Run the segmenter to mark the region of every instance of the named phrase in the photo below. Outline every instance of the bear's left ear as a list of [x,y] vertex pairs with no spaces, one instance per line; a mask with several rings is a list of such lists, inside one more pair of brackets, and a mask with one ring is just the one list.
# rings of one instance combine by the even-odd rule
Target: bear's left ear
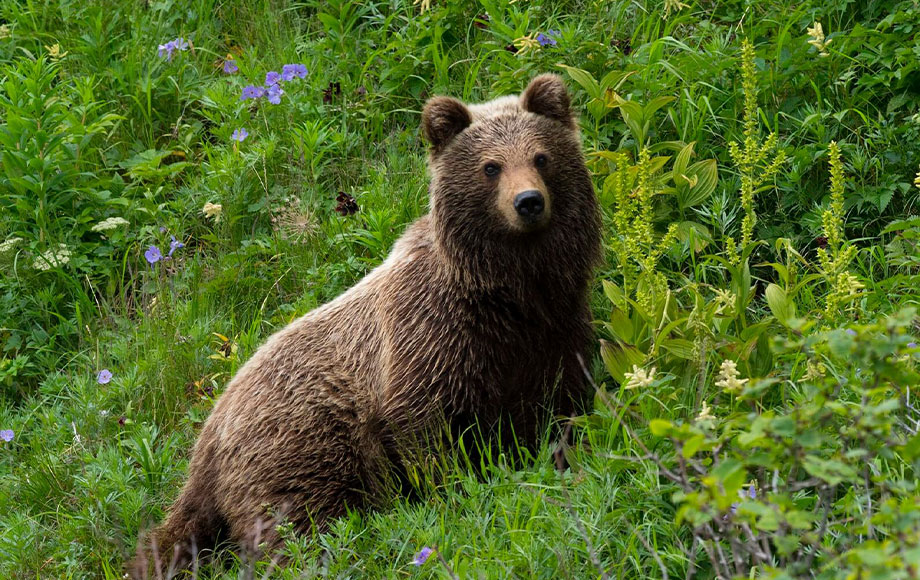
[[574,125],[574,120],[571,112],[569,95],[561,78],[553,74],[542,74],[533,79],[521,96],[521,106],[527,111],[554,119],[569,125]]
[[468,109],[462,102],[450,97],[434,97],[427,102],[422,113],[422,129],[427,140],[431,143],[432,153],[436,155],[441,152],[454,137],[468,127],[472,122],[472,117]]

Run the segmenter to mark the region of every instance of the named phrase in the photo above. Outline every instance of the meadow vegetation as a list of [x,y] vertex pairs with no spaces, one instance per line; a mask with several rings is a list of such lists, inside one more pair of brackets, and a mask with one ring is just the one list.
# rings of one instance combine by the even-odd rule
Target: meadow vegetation
[[501,578],[916,578],[920,572],[920,408],[917,404],[920,277],[920,5],[917,1],[521,0],[440,1],[200,0],[0,0],[0,578],[119,578],[140,534],[160,518],[182,484],[195,435],[230,376],[274,330],[343,292],[382,260],[405,226],[427,210],[426,152],[418,128],[422,103],[435,93],[476,101],[520,91],[538,72],[557,71],[570,86],[604,217],[605,260],[591,292],[599,346],[585,367],[597,389],[593,413],[575,419],[567,470],[557,470],[550,433],[536,455],[479,454],[484,463],[471,470],[461,449],[435,454],[413,474],[420,499],[341,519],[326,533],[288,538],[285,568],[241,554],[195,571],[198,578],[422,577]]

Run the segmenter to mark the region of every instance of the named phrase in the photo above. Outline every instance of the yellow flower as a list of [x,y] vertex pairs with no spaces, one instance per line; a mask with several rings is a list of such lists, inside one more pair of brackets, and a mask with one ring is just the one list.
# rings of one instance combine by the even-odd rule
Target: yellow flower
[[208,218],[212,220],[216,223],[220,221],[222,213],[222,204],[214,204],[209,202],[204,205],[202,209],[202,213]]
[[522,55],[527,52],[539,48],[540,44],[536,39],[536,33],[532,33],[529,35],[523,36],[513,41],[514,46],[518,49],[517,55]]
[[732,392],[738,392],[742,389],[744,385],[750,379],[738,379],[739,375],[735,361],[730,360],[724,360],[721,365],[718,380],[715,384],[727,391]]
[[726,289],[715,289],[716,295],[714,300],[716,305],[716,313],[719,314],[725,311],[731,312],[736,302],[736,296],[730,291]]
[[59,44],[55,43],[54,45],[49,46],[45,46],[49,56],[53,60],[60,60],[69,53],[63,52]]
[[624,388],[628,390],[641,387],[648,387],[652,385],[655,379],[656,368],[654,366],[648,373],[634,364],[632,373],[624,373],[625,378],[628,379]]
[[825,57],[830,56],[826,49],[826,48],[834,39],[826,40],[821,23],[819,22],[815,22],[813,27],[807,29],[807,33],[810,38],[807,42],[815,47],[818,51],[821,57]]
[[807,381],[812,381],[824,377],[826,373],[826,367],[822,362],[809,359],[807,362],[806,372],[803,379]]
[[917,172],[914,182],[914,184],[919,190],[920,188],[920,171]]
[[664,6],[665,8],[665,18],[669,15],[672,10],[678,12],[683,9],[688,7],[688,5],[683,3],[678,0],[665,0]]

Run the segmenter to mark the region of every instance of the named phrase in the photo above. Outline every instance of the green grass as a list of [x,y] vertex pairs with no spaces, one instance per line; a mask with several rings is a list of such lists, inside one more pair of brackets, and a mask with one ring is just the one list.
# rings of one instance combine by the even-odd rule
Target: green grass
[[[568,472],[554,469],[551,437],[524,463],[499,456],[474,476],[455,450],[431,459],[440,466],[421,480],[421,499],[341,519],[326,534],[290,539],[285,569],[228,555],[217,565],[199,570],[199,578],[406,577],[558,578],[715,577],[719,563],[705,551],[717,545],[740,555],[729,527],[714,542],[700,531],[724,520],[743,482],[755,481],[762,501],[788,518],[777,529],[746,501],[737,515],[773,550],[768,564],[748,554],[735,576],[838,577],[902,577],[917,548],[916,412],[904,390],[916,386],[917,317],[885,318],[920,301],[918,189],[913,182],[920,163],[920,72],[917,3],[699,0],[682,7],[651,0],[433,2],[427,13],[407,0],[363,2],[286,0],[106,2],[0,0],[0,243],[20,238],[0,254],[0,429],[13,429],[13,441],[0,443],[0,578],[116,578],[140,533],[159,520],[182,484],[195,435],[229,377],[273,331],[346,290],[382,260],[407,224],[427,211],[426,154],[417,126],[424,99],[439,93],[473,101],[519,92],[538,72],[557,71],[569,82],[604,213],[607,256],[592,292],[592,304],[602,344],[588,367],[600,388],[595,413],[580,419]],[[775,132],[787,160],[754,199],[757,222],[748,258],[733,266],[724,240],[741,237],[741,174],[728,153],[729,143],[745,140],[740,52],[745,37],[756,47],[757,133]],[[829,276],[818,268],[823,212],[831,204],[826,151],[831,141],[840,143],[846,176],[843,237],[859,249],[847,268],[866,288],[837,313],[825,312]],[[654,239],[629,256],[617,250],[616,215],[636,184],[619,189],[606,178],[617,169],[602,152],[622,152],[633,173],[643,146],[664,165],[652,173],[647,219]],[[239,101],[241,88],[294,61],[308,66],[307,78],[289,83],[280,105]],[[703,169],[673,171],[679,151],[694,142],[691,164],[715,159],[718,179],[697,201],[685,203]],[[720,363],[735,360],[749,390],[730,393],[715,385]],[[517,53],[507,49],[523,36],[558,29],[557,45]],[[652,271],[636,264],[655,247],[671,222],[681,224]],[[757,418],[792,418],[794,425],[767,424],[772,443],[761,448],[751,431]],[[151,244],[167,252],[172,236],[185,244],[169,260],[148,266],[143,254]],[[632,364],[659,370],[649,387],[625,389]],[[826,522],[808,520],[812,536],[786,524],[833,504]],[[70,260],[45,271],[34,263],[63,243]],[[678,482],[665,475],[693,445],[691,473]],[[339,191],[354,196],[361,211],[347,218],[334,212]],[[822,58],[805,31],[818,20],[830,41]],[[160,59],[157,46],[182,35],[193,47]],[[423,546],[438,546],[439,555],[418,568],[410,563]],[[91,228],[109,216],[130,222],[106,233]],[[206,202],[223,205],[219,222],[201,213]],[[819,360],[827,367],[826,380],[803,374]],[[813,571],[795,568],[809,552],[819,552]],[[231,54],[240,70],[229,76],[220,67]],[[698,418],[706,402],[716,419],[711,426]],[[239,144],[229,138],[241,126],[251,134]],[[112,382],[97,384],[100,369],[111,369]],[[623,278],[629,264],[637,268],[638,281]],[[782,480],[768,499],[771,472]],[[856,329],[853,342],[834,328]],[[718,307],[727,290],[735,302]]]

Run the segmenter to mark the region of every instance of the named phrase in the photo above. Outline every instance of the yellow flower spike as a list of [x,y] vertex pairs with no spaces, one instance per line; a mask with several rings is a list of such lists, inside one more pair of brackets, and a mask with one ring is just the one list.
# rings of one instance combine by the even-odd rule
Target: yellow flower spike
[[536,33],[532,33],[529,35],[523,36],[518,38],[513,41],[513,45],[518,49],[517,55],[522,55],[529,51],[539,48],[539,43],[536,39]]
[[58,43],[53,44],[55,45],[47,46],[46,44],[45,48],[47,51],[50,58],[55,61],[59,60],[66,56],[68,53],[63,51]]

